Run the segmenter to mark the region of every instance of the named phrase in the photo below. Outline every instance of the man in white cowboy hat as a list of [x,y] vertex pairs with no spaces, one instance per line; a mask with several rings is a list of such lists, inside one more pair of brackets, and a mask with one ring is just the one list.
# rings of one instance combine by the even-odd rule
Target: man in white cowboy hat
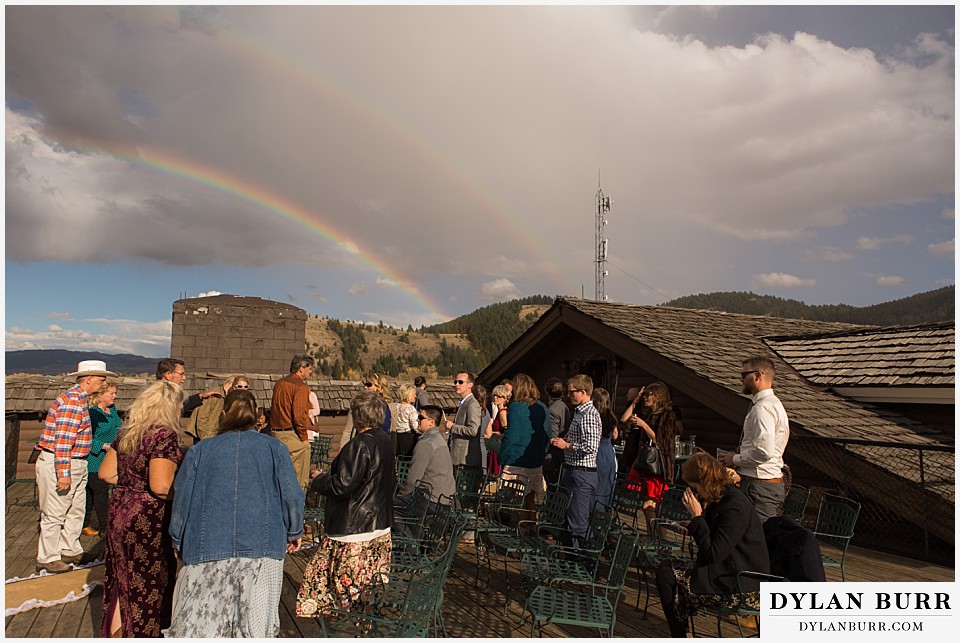
[[37,460],[36,471],[40,510],[40,531],[37,560],[37,571],[45,570],[53,573],[69,571],[68,563],[78,563],[84,553],[79,540],[85,511],[85,492],[88,474],[86,457],[91,451],[92,433],[87,399],[89,395],[100,391],[109,376],[117,375],[107,370],[105,362],[97,360],[88,360],[79,362],[77,371],[67,376],[76,378],[76,384],[59,396],[49,410],[37,448],[41,451]]

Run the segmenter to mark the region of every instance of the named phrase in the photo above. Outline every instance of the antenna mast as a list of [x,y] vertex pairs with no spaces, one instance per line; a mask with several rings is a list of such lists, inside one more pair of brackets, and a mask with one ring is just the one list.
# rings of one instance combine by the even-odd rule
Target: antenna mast
[[608,222],[604,215],[610,211],[612,202],[610,195],[605,195],[600,186],[600,174],[598,169],[598,189],[596,195],[595,245],[596,249],[595,270],[595,300],[604,302],[607,298],[605,291],[605,278],[608,273],[606,266],[608,251],[608,241],[603,232]]

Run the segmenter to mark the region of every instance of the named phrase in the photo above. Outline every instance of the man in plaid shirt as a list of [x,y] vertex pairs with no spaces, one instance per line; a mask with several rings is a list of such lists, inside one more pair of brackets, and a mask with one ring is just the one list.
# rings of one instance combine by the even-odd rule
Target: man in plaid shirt
[[87,360],[79,363],[77,372],[68,375],[76,377],[76,384],[58,397],[48,412],[43,430],[37,447],[41,452],[37,458],[36,471],[40,510],[40,531],[37,560],[37,572],[44,570],[54,573],[69,571],[68,563],[79,563],[84,552],[79,540],[85,511],[87,472],[87,456],[91,451],[92,433],[87,399],[89,395],[100,391],[108,376],[116,374],[106,370],[106,363],[96,360]]
[[602,427],[600,415],[592,403],[593,382],[589,376],[579,374],[569,379],[566,386],[568,395],[576,410],[565,438],[552,438],[550,444],[563,450],[565,461],[561,486],[570,493],[570,501],[567,517],[567,528],[572,537],[572,545],[579,548],[582,540],[586,539],[597,480],[597,454],[599,447]]

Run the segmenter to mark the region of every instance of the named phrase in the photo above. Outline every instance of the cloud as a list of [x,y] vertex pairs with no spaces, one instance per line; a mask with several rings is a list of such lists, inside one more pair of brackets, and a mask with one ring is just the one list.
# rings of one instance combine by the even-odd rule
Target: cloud
[[7,350],[62,349],[86,351],[98,351],[112,354],[127,353],[153,357],[161,357],[169,355],[171,331],[171,321],[139,322],[131,320],[101,318],[81,320],[87,328],[64,328],[58,325],[51,325],[42,331],[14,326],[6,330],[5,341]]
[[501,278],[482,284],[476,296],[482,300],[495,301],[501,301],[519,298],[520,293],[516,285],[508,279]]
[[202,292],[197,295],[198,298],[211,297],[222,295],[220,291],[215,290],[211,290],[206,292]]
[[779,272],[756,275],[752,281],[754,287],[759,288],[768,288],[773,289],[802,287],[811,288],[816,286],[816,280],[812,279],[804,279],[791,275]]
[[899,276],[894,276],[891,275],[887,276],[880,276],[876,278],[876,282],[878,286],[885,287],[890,287],[903,285],[907,282],[903,277]]
[[361,296],[367,294],[367,288],[366,284],[357,282],[359,283],[354,283],[348,288],[347,293],[352,296]]
[[838,262],[847,261],[853,259],[853,254],[848,251],[838,248],[830,246],[820,246],[820,247],[809,249],[804,252],[804,258],[811,261],[824,262]]
[[52,312],[47,315],[49,318],[67,320],[71,319],[72,315],[68,312]]
[[953,258],[955,254],[955,240],[952,239],[949,241],[940,242],[928,244],[928,250],[930,254],[936,257],[947,258]]
[[876,250],[886,245],[895,244],[910,244],[913,240],[913,236],[902,234],[886,238],[861,236],[857,238],[856,243],[858,249],[865,250]]
[[954,220],[955,216],[955,208],[950,208],[942,210],[941,217],[946,220]]
[[[640,21],[631,7],[542,6],[406,7],[215,7],[201,11],[173,6],[12,6],[6,15],[6,248],[9,261],[137,261],[181,267],[219,263],[255,267],[287,263],[367,270],[380,263],[401,281],[425,290],[432,277],[523,280],[526,290],[569,293],[590,277],[590,265],[569,260],[578,246],[591,244],[591,204],[598,166],[615,201],[610,217],[611,244],[643,239],[650,266],[670,264],[680,236],[700,258],[716,260],[711,238],[797,240],[881,206],[919,202],[954,191],[954,50],[950,42],[921,38],[898,58],[880,57],[865,48],[842,47],[806,32],[762,35],[745,46],[709,46],[698,39],[658,32],[658,26],[684,18],[681,10],[656,10]],[[68,227],[76,228],[72,242],[61,248],[47,241]],[[656,213],[654,231],[641,213]]]

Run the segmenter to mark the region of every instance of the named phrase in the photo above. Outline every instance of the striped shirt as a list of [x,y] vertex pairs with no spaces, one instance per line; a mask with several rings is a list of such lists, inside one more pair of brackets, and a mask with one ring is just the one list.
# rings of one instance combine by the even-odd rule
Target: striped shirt
[[91,424],[88,407],[88,394],[81,389],[80,385],[76,385],[59,395],[49,410],[37,447],[54,454],[54,463],[57,479],[71,479],[71,459],[86,458],[91,451],[92,437]]
[[576,407],[565,441],[571,444],[571,448],[564,451],[565,463],[569,466],[581,466],[589,468],[597,468],[597,454],[600,442],[602,427],[601,417],[591,401],[588,401]]

